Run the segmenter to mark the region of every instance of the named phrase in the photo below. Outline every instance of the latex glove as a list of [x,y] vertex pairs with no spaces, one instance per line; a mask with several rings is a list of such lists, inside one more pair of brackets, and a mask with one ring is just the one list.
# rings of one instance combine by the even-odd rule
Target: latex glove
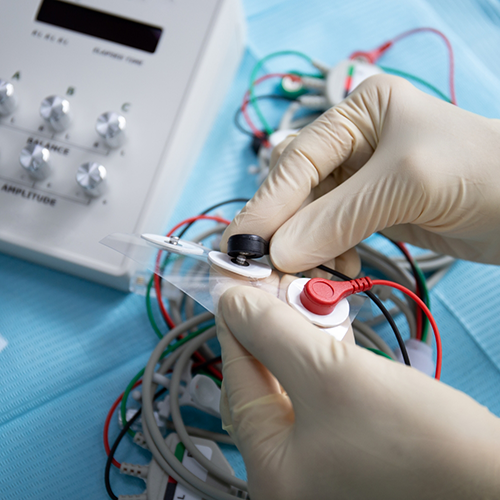
[[[306,128],[288,145],[264,184],[224,233],[221,248],[225,251],[227,238],[233,233],[253,233],[271,241],[270,254],[275,267],[286,272],[304,271],[342,255],[372,233],[381,230],[390,237],[457,257],[486,263],[500,263],[500,122],[476,115],[423,93],[401,78],[380,74],[366,80],[344,101],[328,111]],[[316,200],[298,212],[302,204],[311,194]],[[351,260],[352,254],[339,259]],[[340,262],[345,270],[349,263]]]
[[363,500],[500,499],[500,421],[485,408],[467,396],[415,370],[352,345],[337,341],[314,326],[284,303],[264,292],[249,288],[233,287],[221,297],[217,322],[218,335],[222,348],[223,375],[221,410],[224,426],[236,443],[246,463],[250,497],[254,500],[334,499]]

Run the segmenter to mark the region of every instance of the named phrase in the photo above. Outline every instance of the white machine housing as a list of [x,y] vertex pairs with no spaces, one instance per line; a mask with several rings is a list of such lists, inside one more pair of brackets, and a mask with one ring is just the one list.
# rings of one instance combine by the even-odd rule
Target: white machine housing
[[[130,279],[135,270],[133,261],[99,244],[101,239],[111,233],[160,233],[170,215],[239,63],[243,51],[245,30],[240,0],[25,0],[2,3],[0,20],[0,78],[13,84],[17,103],[13,113],[0,116],[0,251],[119,289],[128,290]],[[84,12],[109,14],[120,26],[121,20],[152,28],[159,40],[156,47],[137,48],[96,36],[36,20],[43,3],[52,8],[82,7]],[[125,142],[119,147],[110,148],[95,130],[98,116],[111,111],[122,115],[126,119]],[[65,98],[70,103],[71,121],[69,127],[57,132],[40,115],[41,101],[53,95]],[[50,174],[42,180],[35,178],[20,165],[20,153],[27,144],[40,144],[49,150]],[[89,196],[75,180],[78,166],[92,161],[106,168],[106,190],[100,196]],[[106,33],[106,23],[89,27],[90,32]]]

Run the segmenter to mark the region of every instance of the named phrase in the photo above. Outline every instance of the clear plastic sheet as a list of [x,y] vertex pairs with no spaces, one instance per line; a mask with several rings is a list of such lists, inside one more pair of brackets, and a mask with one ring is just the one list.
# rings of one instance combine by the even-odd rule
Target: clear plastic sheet
[[[260,279],[249,279],[224,270],[214,265],[210,264],[207,258],[208,252],[198,255],[190,255],[186,256],[170,253],[169,257],[165,266],[160,268],[156,267],[154,255],[159,249],[139,235],[114,233],[101,240],[101,243],[138,262],[142,267],[160,275],[164,279],[188,295],[210,312],[216,314],[219,297],[229,288],[236,286],[245,286],[258,288],[271,294],[286,302],[286,289],[288,285],[295,277],[274,271],[268,278]],[[365,301],[364,295],[349,296],[349,324],[353,321]]]
[[252,280],[223,270],[210,264],[207,259],[207,254],[183,256],[170,253],[166,267],[157,269],[153,256],[158,250],[138,234],[130,234],[114,233],[101,240],[101,243],[132,259],[148,270],[156,273],[191,297],[210,312],[215,313],[219,298],[226,289],[238,285],[256,287],[279,297],[279,289],[280,277],[278,273],[274,273],[268,278],[261,280]]
[[[154,272],[154,268],[153,257],[160,247],[155,245],[143,237],[139,234],[113,233],[102,239],[100,243],[116,251],[140,264],[141,268],[147,268]],[[208,251],[205,247],[192,242],[188,242],[204,251],[199,254],[193,254],[191,257],[205,262]],[[168,241],[167,236],[164,240]]]

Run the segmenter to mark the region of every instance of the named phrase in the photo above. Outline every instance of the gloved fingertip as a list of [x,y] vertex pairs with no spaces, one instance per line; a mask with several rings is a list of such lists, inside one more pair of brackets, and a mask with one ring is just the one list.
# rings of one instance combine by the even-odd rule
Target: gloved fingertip
[[269,255],[271,260],[274,267],[280,271],[285,273],[290,272],[286,267],[286,255],[282,244],[279,238],[273,237],[271,240],[269,247]]
[[251,288],[243,286],[234,286],[225,291],[219,299],[219,314],[226,323],[230,330],[233,321],[243,315],[245,315],[249,306],[248,301],[248,296],[253,292]]
[[275,236],[271,241],[270,246],[270,257],[273,264],[279,271],[286,273],[297,273],[308,268],[303,266],[300,249],[292,242],[287,238],[280,238],[279,236]]
[[219,300],[219,312],[224,318],[224,312],[228,310],[228,307],[231,307],[235,300],[235,297],[239,295],[238,289],[243,287],[237,286],[233,286],[235,287],[228,288],[221,296]]
[[215,317],[216,323],[216,329],[217,337],[222,344],[223,340],[230,334],[228,327],[220,310],[221,308],[220,301],[219,303],[218,310]]
[[230,225],[224,232],[221,237],[220,246],[220,251],[224,253],[228,252],[227,251],[227,241],[230,235],[232,234],[230,229],[228,229],[232,226]]
[[340,272],[352,278],[354,278],[358,276],[361,270],[361,261],[357,252],[355,248],[352,248],[335,259],[335,269]]
[[[235,286],[224,292],[219,302],[219,312],[222,316],[232,334],[241,341],[249,336],[255,330],[262,327],[262,317],[270,307],[274,311],[280,308],[282,303],[274,296],[264,291],[254,288],[246,286]],[[276,301],[277,304],[271,306],[272,301]]]
[[274,147],[271,154],[270,165],[271,171],[276,165],[280,157],[286,148],[293,140],[298,134],[294,132],[293,134],[289,134],[286,138]]
[[303,273],[305,277],[312,278],[317,278],[326,279],[330,280],[332,277],[331,273],[329,273],[320,269],[317,268],[313,268]]

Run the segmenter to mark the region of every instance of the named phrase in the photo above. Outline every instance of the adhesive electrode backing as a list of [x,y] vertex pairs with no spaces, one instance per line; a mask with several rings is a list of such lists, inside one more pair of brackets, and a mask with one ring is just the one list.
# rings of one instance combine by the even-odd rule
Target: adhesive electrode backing
[[247,261],[249,265],[247,266],[243,266],[233,263],[230,255],[220,252],[212,251],[208,254],[208,258],[211,263],[222,268],[223,269],[248,278],[251,279],[261,279],[269,277],[271,275],[272,271],[271,267],[263,263],[251,260]]

